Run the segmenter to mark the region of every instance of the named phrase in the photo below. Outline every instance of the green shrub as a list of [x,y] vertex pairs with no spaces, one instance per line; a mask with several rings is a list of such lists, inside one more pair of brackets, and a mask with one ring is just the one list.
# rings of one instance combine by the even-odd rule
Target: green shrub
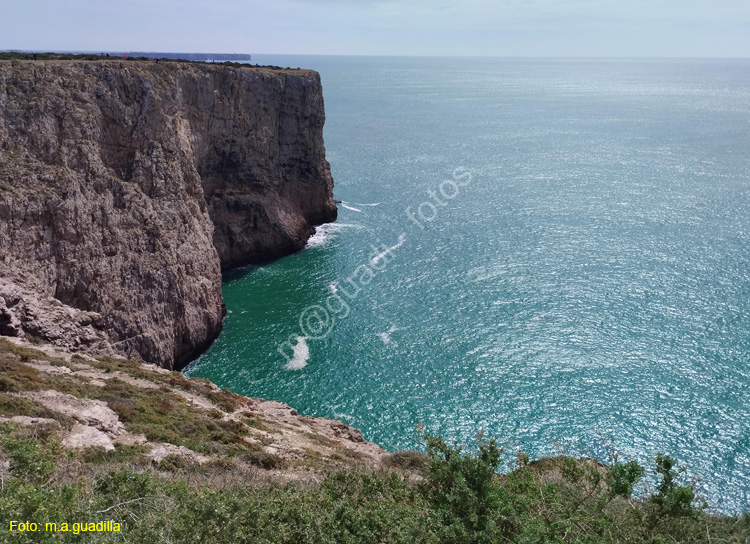
[[12,436],[5,436],[0,443],[9,456],[9,466],[11,474],[15,477],[24,479],[30,482],[37,483],[46,482],[55,470],[55,456],[59,451],[59,444],[50,444],[45,448],[41,447],[39,441],[29,438],[16,438]]
[[693,485],[679,485],[678,481],[685,470],[684,468],[675,469],[677,462],[674,458],[660,453],[656,457],[656,471],[661,479],[657,492],[649,497],[645,519],[648,534],[652,534],[657,525],[666,520],[675,520],[683,518],[696,519],[701,511],[705,507],[705,503],[698,507],[696,503],[696,498]]
[[412,450],[406,450],[402,451],[398,451],[388,455],[383,461],[383,465],[387,468],[401,468],[422,475],[426,474],[429,469],[430,463],[430,457],[421,452]]
[[176,472],[183,471],[191,467],[192,464],[186,456],[175,454],[170,454],[159,462],[158,467],[161,470]]
[[607,477],[607,483],[611,497],[618,496],[625,498],[629,498],[632,494],[636,483],[640,481],[644,473],[644,468],[634,461],[632,461],[622,464],[616,464],[608,468]]
[[450,448],[442,438],[427,435],[426,439],[428,452],[430,459],[429,471],[422,486],[429,501],[443,519],[445,537],[450,541],[461,542],[490,542],[499,536],[495,522],[501,505],[501,496],[496,474],[501,462],[502,451],[494,440],[480,441],[478,456],[464,455],[460,447]]

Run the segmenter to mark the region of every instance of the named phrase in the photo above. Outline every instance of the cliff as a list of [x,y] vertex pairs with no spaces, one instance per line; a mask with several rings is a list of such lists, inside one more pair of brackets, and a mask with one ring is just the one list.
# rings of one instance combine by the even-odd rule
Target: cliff
[[220,331],[224,308],[221,292],[221,269],[267,260],[301,249],[317,224],[336,219],[333,185],[323,143],[324,108],[319,75],[311,71],[175,62],[107,60],[17,61],[0,62],[0,335],[39,337],[64,348],[116,354],[178,370],[206,348]]

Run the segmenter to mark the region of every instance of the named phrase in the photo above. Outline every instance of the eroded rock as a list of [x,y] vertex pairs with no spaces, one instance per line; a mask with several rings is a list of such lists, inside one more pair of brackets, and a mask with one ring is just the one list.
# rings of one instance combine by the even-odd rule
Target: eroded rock
[[225,311],[221,292],[221,269],[266,260],[302,249],[315,224],[336,219],[331,177],[323,144],[324,109],[319,75],[311,71],[218,66],[196,62],[57,61],[0,63],[0,334],[14,336],[31,334],[73,351],[108,352],[170,368],[181,368],[217,337]]
[[95,447],[100,447],[107,451],[114,451],[115,447],[110,438],[106,433],[94,427],[86,425],[76,424],[70,432],[65,435],[62,441],[62,445],[67,448],[76,449]]
[[74,418],[82,423],[113,435],[124,434],[125,429],[117,414],[113,411],[102,401],[91,399],[80,398],[53,390],[25,392],[22,396],[38,402],[48,409]]

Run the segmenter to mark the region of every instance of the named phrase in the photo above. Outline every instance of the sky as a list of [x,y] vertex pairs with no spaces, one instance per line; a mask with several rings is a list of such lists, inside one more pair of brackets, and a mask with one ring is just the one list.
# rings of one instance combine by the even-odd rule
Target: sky
[[0,0],[0,50],[113,51],[134,51],[291,54],[447,56],[580,57],[750,57],[750,0],[313,0]]

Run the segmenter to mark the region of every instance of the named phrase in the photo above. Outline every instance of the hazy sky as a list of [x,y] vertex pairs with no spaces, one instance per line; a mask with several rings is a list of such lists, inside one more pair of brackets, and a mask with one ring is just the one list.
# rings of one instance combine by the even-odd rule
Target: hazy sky
[[505,56],[713,56],[750,57],[750,0],[315,0],[184,0],[0,0],[0,49],[121,51],[126,50],[314,54]]

